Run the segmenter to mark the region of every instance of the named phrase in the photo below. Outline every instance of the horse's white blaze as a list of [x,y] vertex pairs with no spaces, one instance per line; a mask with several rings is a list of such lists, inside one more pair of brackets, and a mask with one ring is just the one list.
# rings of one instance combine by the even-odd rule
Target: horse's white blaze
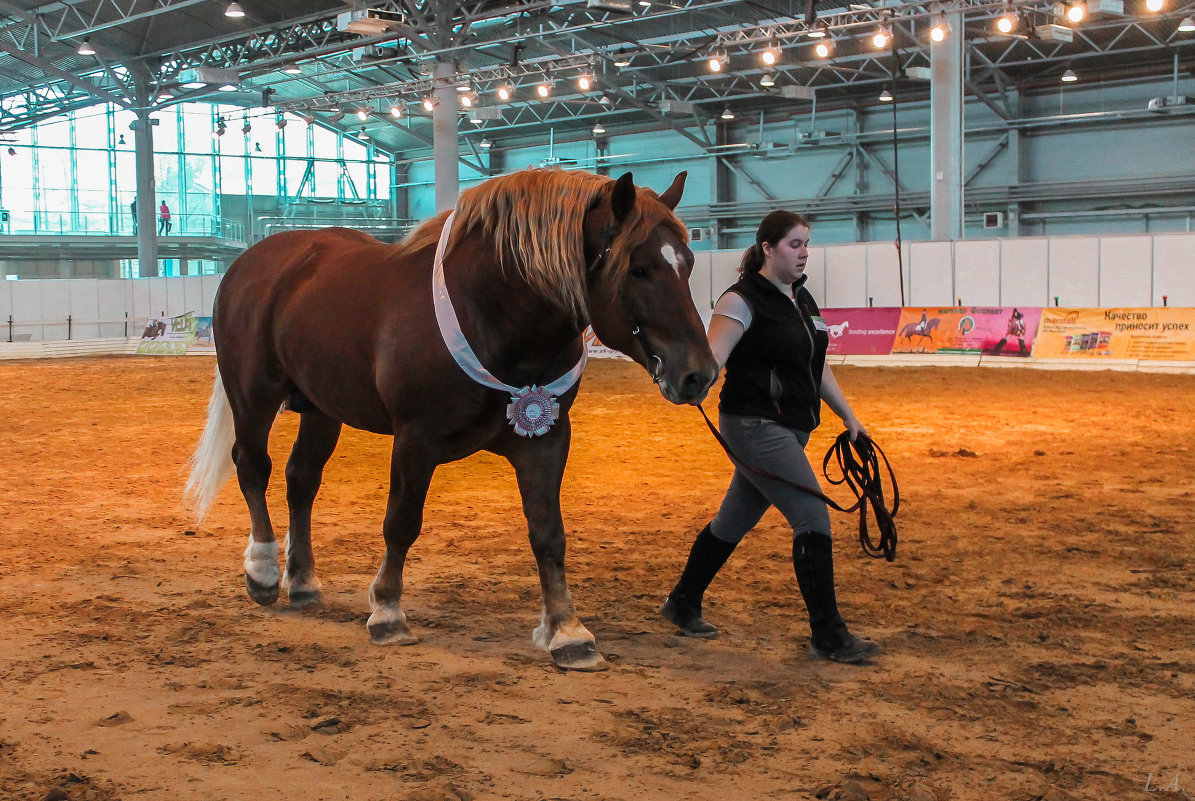
[[276,541],[264,543],[254,541],[250,536],[250,541],[244,553],[244,571],[255,583],[267,587],[276,587],[280,580],[280,570],[278,562],[279,547]]
[[661,256],[671,265],[678,277],[680,276],[680,259],[676,251],[671,245],[666,244],[661,247]]

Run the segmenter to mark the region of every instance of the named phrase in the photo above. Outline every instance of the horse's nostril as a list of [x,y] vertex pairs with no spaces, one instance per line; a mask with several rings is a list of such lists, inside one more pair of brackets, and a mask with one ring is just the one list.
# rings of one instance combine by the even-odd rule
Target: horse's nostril
[[686,399],[695,397],[704,391],[708,383],[700,372],[692,372],[685,375],[681,383],[681,394]]

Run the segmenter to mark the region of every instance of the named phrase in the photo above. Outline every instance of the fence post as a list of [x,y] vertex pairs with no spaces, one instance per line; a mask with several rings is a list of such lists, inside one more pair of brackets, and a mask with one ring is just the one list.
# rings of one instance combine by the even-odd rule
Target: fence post
[[13,317],[11,313],[8,317],[8,342],[11,343],[13,342]]
[[124,336],[127,340],[129,335],[128,332],[128,319],[129,313],[126,311],[124,314]]
[[73,316],[68,313],[68,340],[69,342],[72,338]]

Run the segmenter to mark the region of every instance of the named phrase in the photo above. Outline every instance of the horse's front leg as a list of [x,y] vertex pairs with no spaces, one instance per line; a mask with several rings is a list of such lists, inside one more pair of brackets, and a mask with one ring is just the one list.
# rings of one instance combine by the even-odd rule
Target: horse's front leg
[[391,484],[383,531],[387,550],[369,592],[371,614],[366,624],[374,644],[414,644],[419,638],[410,632],[401,606],[402,575],[408,551],[420,533],[426,496],[436,464],[422,443],[396,434],[392,453]]
[[515,468],[531,545],[537,564],[543,600],[542,621],[532,634],[534,643],[549,652],[558,668],[585,671],[603,670],[608,666],[596,647],[594,637],[577,618],[565,576],[565,535],[559,501],[562,478],[569,450],[571,431],[567,418],[563,418],[542,438],[522,439],[502,451]]

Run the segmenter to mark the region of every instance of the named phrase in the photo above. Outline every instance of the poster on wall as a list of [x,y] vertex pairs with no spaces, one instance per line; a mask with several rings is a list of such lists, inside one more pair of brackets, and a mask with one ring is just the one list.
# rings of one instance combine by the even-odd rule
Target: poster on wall
[[196,334],[193,345],[210,346],[214,346],[214,341],[212,333],[212,318],[209,316],[196,318]]
[[175,317],[150,317],[135,352],[139,355],[159,355],[182,356],[196,338],[198,319],[193,313],[189,312]]
[[1031,355],[1042,309],[1035,307],[914,307],[902,309],[891,353],[934,353],[967,354],[1016,357],[1027,357]]
[[828,355],[888,355],[892,350],[893,342],[901,312],[900,307],[883,307],[879,308],[836,308],[822,309],[822,315],[828,327],[829,339]]
[[1040,358],[1097,358],[1163,360],[1195,360],[1195,308],[1120,308],[1088,309],[1044,308],[1033,356]]
[[613,358],[630,359],[620,352],[604,345],[597,336],[592,327],[587,327],[583,334],[584,339],[587,349],[588,358]]

